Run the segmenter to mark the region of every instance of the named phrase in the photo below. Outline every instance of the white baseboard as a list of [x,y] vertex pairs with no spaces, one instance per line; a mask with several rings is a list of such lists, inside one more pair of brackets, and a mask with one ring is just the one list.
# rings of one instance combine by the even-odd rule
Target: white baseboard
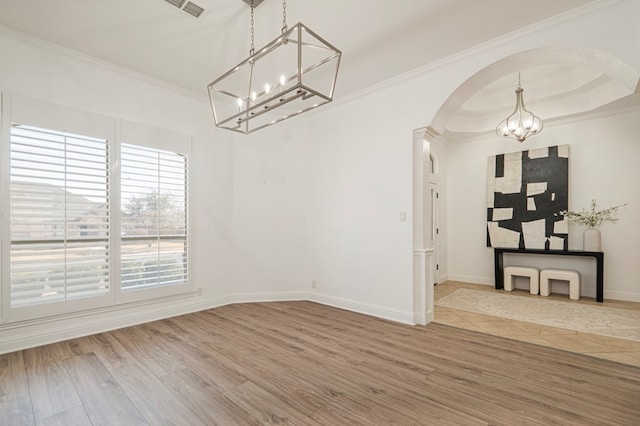
[[136,325],[217,307],[233,303],[233,298],[228,297],[212,298],[206,298],[190,296],[183,297],[151,303],[120,306],[96,313],[91,311],[52,318],[45,321],[30,321],[14,324],[4,324],[0,329],[0,354],[7,353],[29,348],[76,338]]
[[308,291],[298,292],[264,293],[239,293],[222,297],[206,298],[193,293],[151,302],[117,306],[99,311],[90,311],[58,316],[41,320],[28,321],[17,323],[1,324],[0,329],[0,354],[7,353],[85,336],[100,333],[209,309],[235,303],[306,300],[310,300]]
[[[427,311],[426,318],[426,323],[428,324],[434,321],[435,315],[435,309],[431,309]],[[420,313],[414,313],[413,316],[413,324],[421,324],[422,319]]]
[[607,291],[605,283],[604,299],[605,303],[608,299],[618,300],[619,301],[640,302],[640,294],[621,291]]
[[[610,300],[634,302],[640,302],[640,294],[636,293],[614,290],[608,290],[605,283],[605,291],[604,300]],[[490,285],[495,286],[494,278],[478,277],[454,274],[448,275],[448,280],[476,284]],[[581,289],[581,295],[585,297],[596,297],[596,286],[585,286],[583,285]],[[559,287],[552,291],[553,293],[564,294],[568,294],[568,286],[565,287],[567,288]]]
[[4,324],[0,329],[0,353],[6,353],[104,332],[199,311],[225,305],[233,302],[227,297],[205,299],[198,297],[184,297],[152,303],[121,306],[99,312],[89,311],[49,318],[45,321],[29,321],[13,324]]
[[403,311],[391,309],[382,306],[364,303],[348,299],[325,295],[320,293],[311,292],[308,296],[308,300],[322,304],[360,313],[411,325],[415,324],[413,312]]
[[264,293],[241,293],[235,294],[230,297],[234,303],[251,303],[266,302],[289,301],[309,300],[309,293],[306,291],[299,291],[295,292]]
[[448,280],[453,281],[457,281],[461,282],[478,284],[493,285],[496,283],[493,277],[488,278],[486,277],[471,276],[458,274],[448,274]]
[[[355,312],[412,325],[420,322],[413,312],[393,309],[386,307],[314,292],[295,292],[265,293],[240,293],[221,297],[207,298],[191,295],[151,303],[122,306],[100,312],[90,312],[52,318],[45,321],[37,321],[15,324],[5,324],[0,327],[0,354],[6,353],[108,331],[195,312],[235,303],[306,300]],[[640,302],[640,294],[617,291],[606,291],[605,300],[610,299]],[[493,280],[484,278],[461,275],[449,275],[448,280],[489,285],[493,285]],[[430,309],[427,313],[427,323],[434,320],[434,311]]]
[[[190,294],[159,300],[149,303],[138,303],[114,307],[97,312],[92,311],[20,323],[0,325],[0,354],[85,336],[195,312],[235,303],[307,300],[351,311],[406,324],[416,324],[420,322],[414,312],[392,309],[387,307],[315,292],[299,291],[286,292],[258,293],[240,293],[219,297],[204,297],[195,292]],[[490,285],[494,285],[493,278],[470,276],[458,274],[450,274],[443,278],[453,281]],[[605,300],[610,299],[640,302],[640,294],[615,290],[605,292]],[[427,313],[427,323],[434,320],[434,311],[430,309]],[[583,293],[595,293],[595,289],[584,288]]]

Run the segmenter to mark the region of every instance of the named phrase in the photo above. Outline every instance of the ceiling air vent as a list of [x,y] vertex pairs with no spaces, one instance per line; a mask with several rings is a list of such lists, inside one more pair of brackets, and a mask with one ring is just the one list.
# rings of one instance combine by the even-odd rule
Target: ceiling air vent
[[186,4],[182,10],[187,13],[197,18],[201,16],[205,9],[201,7],[196,4],[189,1]]
[[167,3],[180,9],[184,12],[196,18],[200,18],[204,14],[205,10],[204,8],[193,2],[185,0],[163,0]]
[[182,7],[186,1],[187,0],[164,0],[168,3],[179,8],[183,8]]

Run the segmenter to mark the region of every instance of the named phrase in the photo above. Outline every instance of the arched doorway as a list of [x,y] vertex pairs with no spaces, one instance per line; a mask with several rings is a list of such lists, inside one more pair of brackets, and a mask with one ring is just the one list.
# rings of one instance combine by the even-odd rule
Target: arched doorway
[[[494,134],[496,125],[509,108],[490,98],[493,92],[506,94],[508,102],[512,103],[515,84],[509,79],[520,71],[529,78],[529,85],[537,84],[541,97],[535,101],[545,105],[546,122],[550,123],[608,108],[615,103],[640,91],[639,73],[618,58],[596,49],[564,47],[547,47],[528,50],[503,58],[480,70],[459,85],[437,111],[429,125],[414,132],[414,234],[414,316],[417,323],[427,323],[433,319],[433,288],[429,278],[434,255],[427,243],[425,235],[429,211],[433,208],[425,190],[425,182],[429,177],[429,168],[424,164],[431,155],[434,144],[446,145],[452,139],[474,134],[489,137]],[[439,239],[447,240],[447,227],[440,227]],[[446,165],[446,152],[441,161],[443,174],[447,174]],[[479,106],[490,105],[479,113]],[[447,247],[445,242],[443,250],[445,260]],[[447,269],[446,263],[438,262]],[[446,269],[442,275],[449,275]]]

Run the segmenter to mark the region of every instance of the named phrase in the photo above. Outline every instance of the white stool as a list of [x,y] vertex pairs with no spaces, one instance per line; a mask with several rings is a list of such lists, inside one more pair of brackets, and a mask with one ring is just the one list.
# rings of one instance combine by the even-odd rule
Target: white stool
[[504,291],[513,291],[514,287],[513,277],[518,276],[524,277],[528,277],[530,281],[530,294],[537,295],[539,291],[539,269],[533,267],[513,266],[508,266],[504,268]]
[[568,281],[569,283],[569,296],[571,300],[578,300],[580,297],[580,276],[579,272],[570,270],[543,269],[540,274],[540,294],[543,296],[549,296],[550,292],[550,279]]

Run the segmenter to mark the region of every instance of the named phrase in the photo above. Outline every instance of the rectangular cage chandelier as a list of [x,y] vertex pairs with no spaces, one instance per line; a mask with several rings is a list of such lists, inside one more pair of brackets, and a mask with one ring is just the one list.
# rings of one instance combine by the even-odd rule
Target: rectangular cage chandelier
[[251,5],[251,33],[252,43],[249,57],[211,83],[207,87],[216,126],[237,132],[247,134],[290,118],[332,101],[341,57],[341,52],[321,37],[300,22],[289,29],[286,24],[286,2],[283,2],[283,26],[281,35],[257,51],[253,48],[253,10],[258,0],[243,0]]

